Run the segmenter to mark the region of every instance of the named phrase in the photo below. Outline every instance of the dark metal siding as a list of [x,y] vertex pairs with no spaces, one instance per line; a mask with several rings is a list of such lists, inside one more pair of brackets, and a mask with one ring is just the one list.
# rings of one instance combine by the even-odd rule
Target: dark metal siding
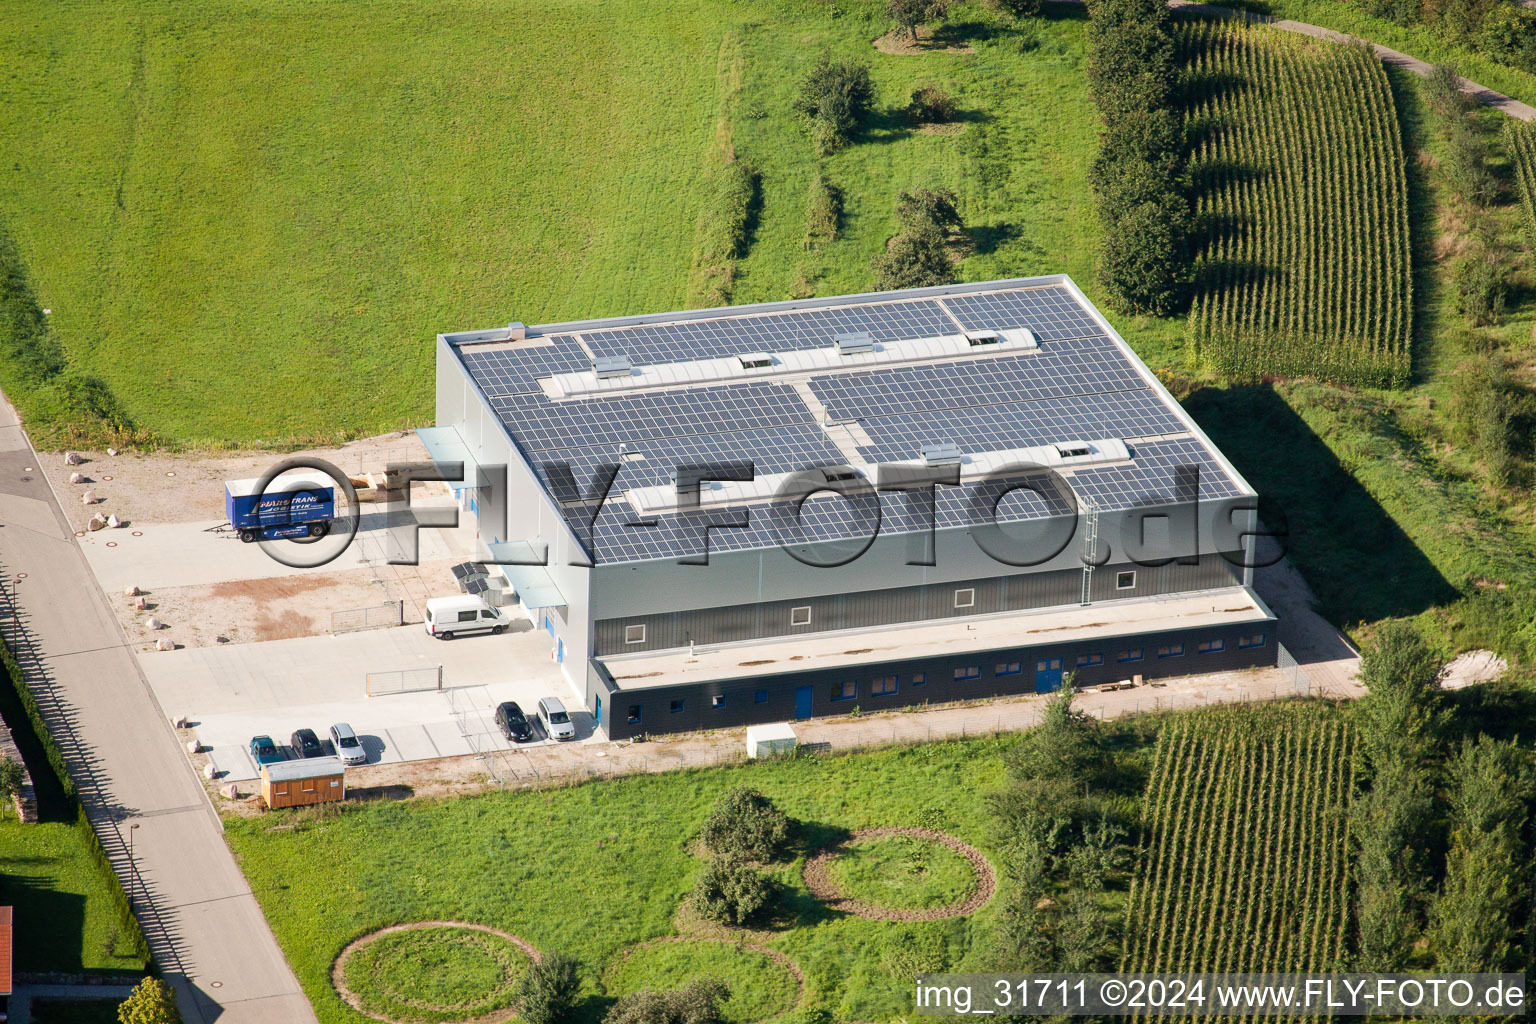
[[[756,639],[1078,603],[1081,596],[1081,570],[1058,570],[918,586],[603,620],[595,622],[595,656],[683,647],[692,641],[703,645]],[[1219,555],[1207,554],[1195,565],[1168,564],[1164,566],[1108,565],[1095,570],[1090,588],[1093,601],[1211,589],[1240,584],[1242,571]],[[792,608],[810,605],[813,616],[808,626],[790,626]],[[625,626],[645,625],[645,642],[625,644]],[[974,606],[954,608],[956,590],[975,589]],[[1135,572],[1135,587],[1117,590],[1116,577],[1121,571]]]
[[[633,690],[618,690],[604,669],[594,662],[588,681],[588,708],[596,695],[602,696],[604,726],[611,739],[795,720],[795,689],[812,687],[812,717],[844,714],[857,707],[863,712],[899,710],[919,705],[1035,692],[1035,663],[1044,658],[1062,658],[1064,672],[1075,671],[1079,687],[1123,680],[1138,674],[1149,679],[1276,665],[1278,648],[1274,621],[1127,637],[1108,636],[1063,644],[1001,649],[935,658],[727,680]],[[871,680],[897,674],[898,690],[892,695],[872,696]],[[833,701],[833,685],[846,680],[857,683],[857,697]],[[1156,657],[1157,645],[1183,642],[1185,655],[1163,659]],[[1265,646],[1245,649],[1238,647],[1238,637],[1263,631]],[[1143,647],[1143,660],[1124,664],[1116,661],[1120,649]],[[1225,641],[1224,651],[1200,655],[1198,643],[1215,638]],[[1103,654],[1104,665],[1075,668],[1078,655]],[[996,666],[1017,661],[1022,665],[1020,674],[998,676]],[[979,667],[978,679],[956,680],[956,668]],[[632,705],[640,710],[640,722],[631,724],[626,714]],[[914,674],[925,673],[927,683],[913,686]],[[724,696],[724,707],[713,707],[712,697]],[[756,702],[757,691],[764,691],[765,702]],[[671,710],[673,701],[681,701],[680,711]]]

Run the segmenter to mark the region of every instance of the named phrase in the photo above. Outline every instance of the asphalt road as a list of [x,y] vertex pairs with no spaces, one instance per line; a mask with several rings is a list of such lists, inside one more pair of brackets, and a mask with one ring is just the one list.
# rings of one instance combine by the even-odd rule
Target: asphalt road
[[[57,740],[62,746],[94,827],[125,885],[158,964],[175,987],[188,1024],[307,1024],[317,1021],[223,838],[222,827],[128,647],[119,626],[89,570],[9,404],[0,395],[0,575],[6,596],[0,599],[1,629],[15,648]],[[130,838],[136,872],[129,865]]]

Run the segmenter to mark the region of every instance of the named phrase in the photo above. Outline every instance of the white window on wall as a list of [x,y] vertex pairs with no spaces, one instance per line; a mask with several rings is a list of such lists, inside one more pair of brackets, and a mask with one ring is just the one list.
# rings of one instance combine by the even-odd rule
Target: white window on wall
[[954,606],[956,609],[973,607],[975,603],[975,592],[974,588],[967,588],[965,589],[956,589],[954,596]]
[[791,609],[791,626],[805,626],[811,624],[811,606],[800,606]]
[[1133,571],[1119,571],[1116,576],[1116,589],[1121,590],[1134,589],[1136,584],[1136,573]]
[[644,643],[646,636],[646,628],[644,624],[633,624],[625,626],[625,644],[632,644]]

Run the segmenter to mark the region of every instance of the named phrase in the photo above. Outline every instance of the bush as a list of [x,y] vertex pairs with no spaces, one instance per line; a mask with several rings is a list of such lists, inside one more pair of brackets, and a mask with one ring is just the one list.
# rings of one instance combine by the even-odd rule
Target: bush
[[874,99],[874,88],[868,64],[850,60],[835,60],[824,54],[802,84],[801,94],[794,104],[795,111],[811,120],[818,150],[824,154],[834,151],[847,143],[868,117]]
[[888,0],[885,13],[895,22],[897,29],[909,33],[911,39],[916,40],[918,26],[930,22],[941,21],[947,17],[950,0]]
[[693,262],[689,288],[690,304],[694,306],[715,306],[728,304],[733,286],[736,262],[745,248],[748,218],[757,187],[756,172],[740,160],[732,160],[717,168],[711,183],[711,189],[696,224]]
[[955,265],[948,252],[948,241],[943,231],[932,223],[901,231],[891,242],[885,252],[876,255],[872,263],[878,289],[883,290],[933,286],[952,283],[956,280]]
[[698,878],[686,901],[689,908],[704,919],[721,924],[742,925],[753,919],[772,902],[777,894],[777,886],[773,880],[737,856],[725,855],[711,858]]
[[787,847],[792,832],[790,819],[759,792],[745,787],[739,787],[726,793],[718,802],[702,829],[701,838],[706,848],[715,854],[736,856],[743,859],[767,863],[778,859]]
[[1456,263],[1454,274],[1457,307],[1472,326],[1482,327],[1495,325],[1502,319],[1508,292],[1505,261],[1497,249],[1477,245]]
[[842,195],[823,173],[816,173],[811,181],[807,202],[807,231],[804,245],[807,250],[835,241],[838,235],[842,210]]
[[901,193],[898,199],[896,211],[898,220],[907,230],[930,225],[940,229],[961,228],[963,224],[958,208],[958,198],[952,190],[920,188],[915,190]]
[[667,992],[640,991],[622,997],[609,1010],[603,1019],[604,1024],[725,1024],[719,1006],[730,994],[727,986],[715,978],[702,978],[678,990]]
[[1042,0],[995,0],[996,5],[999,9],[1015,18],[1020,19],[1033,16],[1039,13],[1042,5]]
[[181,1024],[182,1018],[178,1010],[174,991],[168,983],[158,978],[145,977],[135,988],[129,997],[119,1006],[118,1013],[120,1024]]
[[1508,483],[1513,474],[1517,436],[1515,421],[1519,411],[1517,392],[1501,356],[1489,355],[1467,360],[1453,378],[1448,420],[1452,430],[1452,440],[1474,457],[1493,482],[1502,485]]
[[518,1003],[518,1017],[527,1024],[563,1024],[568,1021],[575,1006],[580,985],[577,961],[572,957],[552,951],[533,964],[517,979],[516,996]]
[[908,107],[909,115],[918,123],[944,123],[953,119],[956,113],[956,105],[952,96],[947,92],[933,84],[923,84],[912,92]]

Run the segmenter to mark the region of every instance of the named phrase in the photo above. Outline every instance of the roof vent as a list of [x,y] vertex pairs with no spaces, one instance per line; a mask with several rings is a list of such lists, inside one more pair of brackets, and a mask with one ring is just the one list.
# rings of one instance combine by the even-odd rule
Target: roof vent
[[602,379],[624,378],[630,376],[633,368],[628,356],[620,355],[598,356],[592,365],[597,378]]
[[1093,446],[1089,442],[1077,441],[1060,443],[1055,446],[1058,454],[1062,459],[1080,458],[1090,456],[1094,454]]
[[925,463],[930,466],[956,464],[962,462],[962,453],[958,445],[952,442],[923,445],[920,452]]
[[998,334],[994,331],[972,331],[965,333],[969,346],[976,347],[999,344],[1001,340]]
[[764,353],[744,353],[737,356],[738,361],[743,369],[755,369],[771,367],[774,363],[771,355]]
[[824,480],[829,483],[853,481],[860,479],[861,475],[851,467],[845,466],[830,466],[822,468],[821,472]]
[[846,355],[873,351],[873,340],[868,331],[859,331],[857,332],[841,333],[834,336],[834,344],[840,354]]

